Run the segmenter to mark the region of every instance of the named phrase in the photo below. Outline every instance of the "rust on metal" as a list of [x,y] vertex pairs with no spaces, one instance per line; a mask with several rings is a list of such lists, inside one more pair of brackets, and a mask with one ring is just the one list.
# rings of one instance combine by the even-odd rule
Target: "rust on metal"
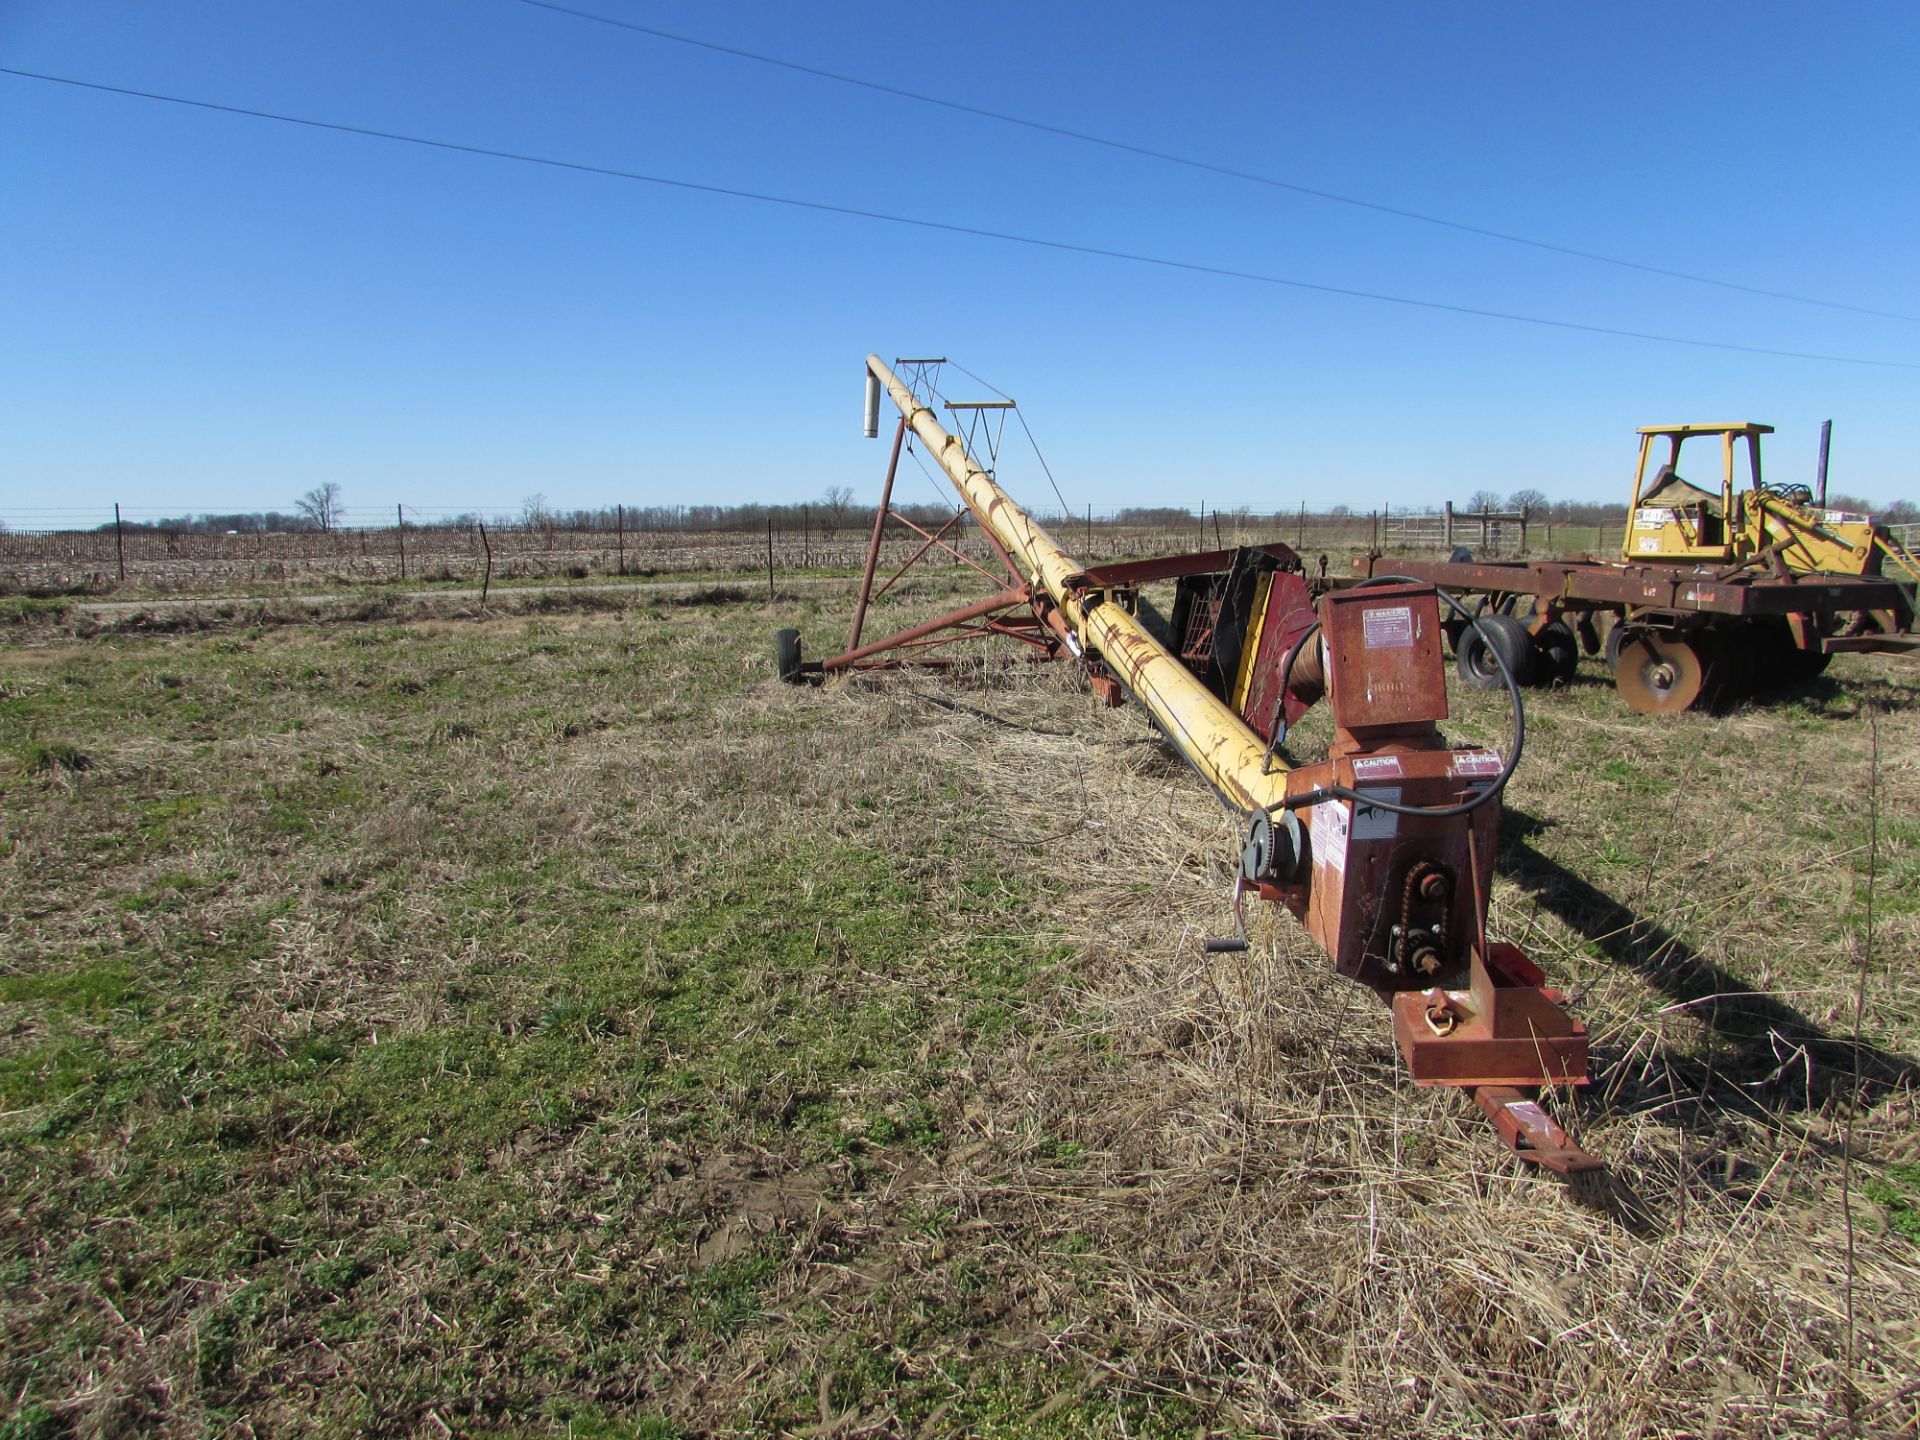
[[[1587,1084],[1586,1032],[1516,947],[1487,941],[1486,918],[1507,760],[1483,747],[1452,748],[1436,727],[1447,715],[1439,601],[1426,580],[1332,587],[1283,543],[1084,567],[1013,501],[888,365],[869,356],[869,369],[903,416],[857,599],[858,618],[908,567],[874,587],[900,441],[910,430],[938,462],[1007,571],[1005,589],[869,644],[857,644],[823,661],[784,666],[787,678],[896,666],[953,664],[951,655],[926,654],[957,639],[991,635],[1022,641],[1031,657],[1072,658],[1100,700],[1142,704],[1166,738],[1247,827],[1233,891],[1285,905],[1327,954],[1337,970],[1388,1000],[1395,1035],[1414,1083],[1470,1089],[1508,1147],[1525,1161],[1566,1175],[1597,1166],[1539,1106],[1537,1088]],[[1322,697],[1330,707],[1335,736],[1324,761],[1292,766],[1279,746],[1287,727]],[[1135,614],[1138,586],[1167,579],[1178,586],[1171,633],[1162,639]],[[938,548],[966,560],[944,537],[898,517],[925,540],[908,564]]]

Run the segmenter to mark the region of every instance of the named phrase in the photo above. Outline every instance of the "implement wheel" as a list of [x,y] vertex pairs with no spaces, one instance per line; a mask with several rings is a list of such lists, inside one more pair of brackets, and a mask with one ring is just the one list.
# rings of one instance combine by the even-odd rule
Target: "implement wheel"
[[1478,615],[1478,624],[1466,626],[1456,642],[1457,671],[1463,681],[1474,689],[1493,690],[1503,686],[1499,665],[1490,651],[1489,642],[1497,648],[1517,684],[1526,686],[1535,676],[1535,650],[1532,637],[1520,621],[1509,615],[1488,612]]
[[1536,681],[1542,685],[1570,684],[1577,675],[1580,650],[1580,643],[1572,627],[1563,621],[1556,620],[1544,628],[1534,640]]
[[1614,677],[1617,690],[1630,707],[1641,714],[1666,715],[1679,713],[1693,707],[1707,692],[1712,657],[1704,644],[1643,631],[1625,637],[1619,648]]
[[1620,649],[1631,632],[1623,619],[1616,617],[1610,625],[1605,635],[1601,652],[1610,671],[1618,668]]
[[779,679],[786,683],[798,683],[801,673],[801,656],[800,635],[797,629],[781,629],[775,635],[776,671]]

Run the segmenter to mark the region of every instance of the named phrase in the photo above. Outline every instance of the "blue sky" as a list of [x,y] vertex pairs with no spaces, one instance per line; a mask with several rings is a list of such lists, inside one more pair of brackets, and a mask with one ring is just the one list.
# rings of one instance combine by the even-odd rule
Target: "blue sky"
[[[1621,496],[1639,424],[1750,419],[1774,423],[1773,478],[1810,479],[1820,420],[1835,420],[1833,485],[1880,503],[1920,496],[1914,456],[1920,322],[1797,304],[1559,256],[1019,129],[501,0],[123,0],[0,0],[0,66],[717,185],[1307,281],[1606,327],[1892,363],[1850,364],[1673,345],[1433,311],[570,173],[0,77],[0,520],[22,528],[100,514],[284,508],[314,483],[338,481],[353,515],[514,510],[534,492],[560,506],[804,500],[842,483],[871,498],[886,456],[856,428],[863,356],[946,354],[1016,396],[1070,504],[1408,505],[1530,486],[1569,499]],[[1919,317],[1920,8],[1902,4],[1333,5],[989,4],[935,8],[571,0],[580,9],[1342,194],[1731,282]],[[1032,458],[1010,443],[1001,473],[1022,500],[1052,501]]]

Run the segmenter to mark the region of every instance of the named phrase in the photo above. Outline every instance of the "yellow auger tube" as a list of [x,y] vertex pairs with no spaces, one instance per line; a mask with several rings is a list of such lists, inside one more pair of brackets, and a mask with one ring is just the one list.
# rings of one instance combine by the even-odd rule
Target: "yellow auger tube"
[[1149,711],[1193,766],[1223,798],[1246,813],[1279,802],[1287,790],[1284,767],[1265,774],[1266,746],[1252,730],[1118,604],[1084,603],[1069,581],[1084,570],[985,472],[974,465],[962,441],[947,431],[876,354],[868,357],[869,371],[883,383],[912,430],[945,471],[977,521],[994,535],[1036,588],[1048,596],[1080,646],[1102,659],[1121,683]]

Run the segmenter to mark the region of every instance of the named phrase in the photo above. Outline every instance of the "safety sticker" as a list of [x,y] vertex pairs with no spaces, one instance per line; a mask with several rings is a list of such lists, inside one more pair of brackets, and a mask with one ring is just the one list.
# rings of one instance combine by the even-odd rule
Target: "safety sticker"
[[[1397,832],[1399,817],[1396,812],[1370,805],[1363,799],[1356,802],[1352,826],[1352,838],[1357,841],[1370,841],[1394,838]],[[1402,788],[1398,786],[1373,786],[1362,792],[1365,797],[1378,799],[1397,804],[1401,801]]]
[[1505,766],[1503,760],[1498,752],[1490,750],[1468,750],[1455,753],[1452,769],[1455,775],[1460,777],[1489,778],[1497,776]]
[[1636,550],[1640,553],[1656,553],[1660,550],[1661,542],[1658,537],[1641,537],[1636,543]]
[[1351,764],[1357,782],[1383,778],[1398,778],[1404,773],[1399,755],[1385,755],[1356,758]]
[[1634,524],[1636,529],[1645,530],[1658,530],[1676,522],[1677,517],[1673,510],[1661,508],[1643,508],[1636,511]]
[[1363,612],[1363,644],[1366,649],[1410,647],[1415,643],[1413,610],[1408,606],[1370,608]]
[[1323,865],[1341,873],[1345,872],[1351,819],[1347,803],[1340,801],[1328,801],[1312,807],[1310,834],[1311,853],[1316,866]]

